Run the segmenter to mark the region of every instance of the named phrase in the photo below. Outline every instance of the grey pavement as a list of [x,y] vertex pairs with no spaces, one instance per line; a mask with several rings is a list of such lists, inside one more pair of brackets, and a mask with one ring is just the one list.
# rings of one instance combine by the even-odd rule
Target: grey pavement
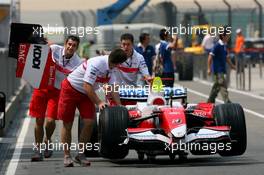
[[[92,164],[91,167],[81,167],[77,165],[72,168],[63,168],[63,156],[62,151],[55,151],[53,157],[42,162],[32,162],[30,161],[32,150],[34,120],[30,120],[21,154],[19,158],[11,161],[18,163],[15,172],[16,175],[30,175],[36,174],[40,175],[55,174],[122,174],[158,174],[181,174],[185,175],[190,174],[195,174],[199,175],[210,174],[227,175],[225,174],[240,175],[262,175],[264,170],[264,137],[263,133],[264,119],[249,113],[246,113],[246,117],[248,141],[248,145],[246,153],[244,155],[236,157],[222,157],[218,155],[210,156],[189,156],[187,162],[172,161],[171,162],[167,156],[158,156],[156,162],[150,164],[146,161],[140,163],[137,159],[137,155],[134,151],[130,151],[129,155],[123,160],[120,160],[113,162],[109,160],[101,158],[90,158]],[[263,115],[264,115],[263,104],[263,100],[256,99],[230,91],[230,96],[233,101],[241,103],[243,107],[253,110]],[[179,82],[181,85],[205,95],[209,92],[211,86],[194,81],[190,82]],[[206,98],[189,91],[188,97],[188,101],[192,103],[196,103],[200,101],[206,101]],[[59,121],[54,136],[54,140],[59,140],[61,125]],[[74,142],[76,142],[77,134],[77,121],[75,121],[73,132]],[[14,153],[10,150],[4,164],[7,166]],[[28,118],[27,114],[24,112],[24,117]]]

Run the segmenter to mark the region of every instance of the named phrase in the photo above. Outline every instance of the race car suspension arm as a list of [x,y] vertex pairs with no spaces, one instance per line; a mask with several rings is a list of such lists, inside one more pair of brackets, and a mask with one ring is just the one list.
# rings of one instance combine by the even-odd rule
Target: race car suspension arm
[[132,126],[130,125],[135,126],[136,126],[142,122],[142,121],[153,118],[160,116],[158,115],[160,114],[156,113],[149,116],[146,116],[138,118],[131,120],[130,119],[130,124],[128,125]]

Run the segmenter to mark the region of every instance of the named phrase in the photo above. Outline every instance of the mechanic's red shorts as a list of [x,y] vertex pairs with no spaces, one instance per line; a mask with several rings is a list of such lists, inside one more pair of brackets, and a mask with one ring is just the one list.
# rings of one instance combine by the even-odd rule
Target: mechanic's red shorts
[[57,118],[58,102],[59,100],[60,90],[53,88],[53,89],[46,90],[48,89],[34,89],[31,100],[29,108],[29,115],[36,118],[45,118],[45,116],[56,120]]
[[80,92],[73,88],[69,82],[66,77],[66,79],[64,79],[61,85],[61,92],[59,101],[58,112],[58,117],[59,119],[64,121],[65,122],[73,122],[76,108],[78,108],[79,111],[82,118],[87,119],[94,119],[95,115],[95,104],[90,100],[88,96]]

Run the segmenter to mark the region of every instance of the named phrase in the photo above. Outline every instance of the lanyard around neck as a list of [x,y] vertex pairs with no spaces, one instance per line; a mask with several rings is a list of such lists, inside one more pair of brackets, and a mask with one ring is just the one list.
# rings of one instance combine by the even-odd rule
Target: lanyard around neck
[[131,62],[129,64],[126,60],[125,62],[126,63],[128,67],[132,67],[132,60],[134,52],[134,49],[131,56],[131,58],[130,56],[127,60],[129,60],[130,58]]
[[65,58],[65,56],[63,56],[63,67],[67,67],[65,66],[70,62],[70,58],[68,59]]

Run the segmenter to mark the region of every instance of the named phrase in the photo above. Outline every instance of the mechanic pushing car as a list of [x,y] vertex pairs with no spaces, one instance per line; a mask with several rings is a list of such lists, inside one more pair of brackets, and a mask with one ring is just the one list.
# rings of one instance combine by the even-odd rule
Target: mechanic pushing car
[[[84,127],[82,128],[79,140],[79,150],[83,149],[84,145],[89,141],[91,135],[93,123],[95,115],[95,103],[99,108],[100,110],[105,109],[106,103],[100,99],[95,92],[103,83],[111,83],[115,82],[115,77],[112,73],[113,69],[126,60],[127,56],[125,52],[121,49],[115,49],[109,55],[95,57],[90,59],[86,61],[81,65],[66,78],[62,83],[61,93],[60,96],[58,110],[58,115],[59,119],[63,121],[63,125],[61,133],[61,141],[64,146],[64,167],[73,167],[73,161],[70,155],[69,145],[71,145],[71,129],[73,124],[74,116],[76,108],[78,108],[80,115],[83,119]],[[79,153],[74,159],[82,166],[89,166],[90,162],[86,159],[84,154]],[[117,105],[121,105],[120,99],[118,93],[111,93],[113,99]]]
[[225,103],[229,103],[231,102],[228,96],[227,86],[226,77],[225,79],[226,73],[226,64],[227,62],[232,69],[236,69],[236,66],[232,64],[230,57],[228,57],[227,49],[226,45],[230,37],[230,35],[231,31],[225,26],[222,34],[219,34],[219,40],[217,44],[215,44],[213,48],[208,57],[208,70],[207,72],[209,76],[213,71],[214,77],[214,83],[212,88],[210,94],[208,101],[210,103],[215,103],[215,100],[219,91],[220,91],[221,94]]
[[134,43],[134,39],[133,35],[129,33],[126,33],[122,35],[121,36],[120,40],[121,44],[121,48],[124,50],[127,55],[128,59],[123,63],[118,66],[118,70],[116,71],[115,72],[117,79],[117,83],[123,84],[126,85],[132,85],[137,86],[137,76],[140,72],[145,80],[149,80],[150,78],[148,69],[145,61],[143,56],[136,51],[133,47]]
[[[148,82],[151,81],[152,77],[150,77],[147,65],[146,64],[144,57],[136,51],[133,47],[134,43],[134,39],[133,35],[129,33],[124,33],[126,34],[121,35],[120,40],[121,44],[121,48],[123,49],[127,56],[127,60],[121,64],[116,67],[119,68],[114,70],[114,73],[116,77],[116,81],[112,83],[114,83],[115,89],[118,87],[122,87],[124,85],[131,85],[135,87],[139,85],[137,83],[139,73],[144,77],[142,78]],[[123,101],[121,105],[131,105],[136,103],[134,102],[127,102]],[[110,104],[115,105],[115,104],[110,98],[109,100]],[[116,84],[118,85],[116,88]]]
[[[55,79],[55,83],[53,89],[34,89],[31,100],[29,108],[29,115],[36,118],[35,131],[35,139],[36,149],[34,149],[34,153],[30,161],[43,161],[43,156],[40,150],[40,146],[43,141],[44,132],[43,128],[45,119],[46,116],[46,126],[45,124],[46,136],[44,141],[47,146],[51,142],[51,138],[56,126],[55,121],[57,118],[57,112],[60,90],[60,85],[63,79],[71,72],[81,64],[81,60],[79,56],[75,53],[78,47],[80,41],[78,37],[72,35],[67,37],[65,41],[64,47],[54,44],[50,46],[52,53],[52,58],[56,65]],[[53,151],[46,146],[44,153],[44,157],[47,158],[51,157]],[[47,115],[45,115],[47,111]]]

